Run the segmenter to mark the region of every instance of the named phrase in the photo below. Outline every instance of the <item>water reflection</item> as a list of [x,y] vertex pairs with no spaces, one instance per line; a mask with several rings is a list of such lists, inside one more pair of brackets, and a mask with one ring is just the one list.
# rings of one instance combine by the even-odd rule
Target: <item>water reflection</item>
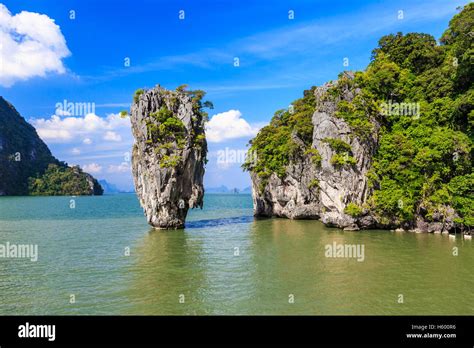
[[[167,231],[159,231],[151,229],[145,236],[133,253],[139,256],[136,263],[130,270],[134,274],[133,285],[128,294],[129,301],[133,303],[133,314],[207,314],[205,303],[206,293],[208,286],[205,263],[205,256],[202,246],[202,241],[190,237],[185,230]],[[184,294],[184,303],[180,303],[183,299]]]
[[207,228],[220,226],[234,224],[239,224],[252,222],[255,218],[252,216],[240,216],[236,217],[224,218],[212,219],[198,220],[194,221],[190,221],[186,223],[186,229],[197,228]]
[[[179,231],[152,231],[145,236],[134,252],[138,257],[132,270],[135,281],[128,294],[133,307],[130,313],[139,314],[319,314],[327,315],[346,314],[468,314],[473,312],[472,297],[464,282],[473,283],[468,264],[473,260],[472,245],[458,240],[449,240],[447,236],[427,234],[396,233],[384,231],[346,232],[336,229],[330,229],[316,221],[308,221],[277,219],[256,220],[245,217],[190,222],[187,229]],[[360,262],[355,258],[330,258],[325,256],[325,246],[331,243],[364,245],[364,261]],[[461,251],[457,258],[452,255],[452,246],[458,246]],[[179,294],[185,294],[185,304],[179,304]],[[404,304],[397,303],[399,293],[404,295]]]

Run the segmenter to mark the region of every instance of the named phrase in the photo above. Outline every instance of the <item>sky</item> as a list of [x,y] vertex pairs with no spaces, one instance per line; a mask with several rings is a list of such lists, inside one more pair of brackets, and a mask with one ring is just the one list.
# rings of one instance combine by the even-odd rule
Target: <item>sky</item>
[[72,165],[78,165],[99,179],[104,179],[124,190],[132,190],[133,184],[130,168],[130,152],[133,140],[128,119],[119,117],[120,111],[129,109],[134,91],[140,88],[151,88],[158,84],[171,90],[185,83],[192,89],[201,89],[207,92],[205,99],[213,102],[214,110],[208,110],[210,120],[206,127],[209,151],[204,182],[206,187],[226,186],[240,189],[250,186],[249,174],[240,169],[248,143],[271,118],[276,110],[286,108],[308,88],[336,79],[342,70],[363,70],[370,61],[371,52],[381,36],[398,32],[426,32],[438,39],[447,27],[450,19],[466,1],[450,0],[407,1],[393,0],[338,1],[300,0],[225,1],[221,0],[34,0],[0,1],[0,95],[12,103],[24,118],[31,122],[56,157]]

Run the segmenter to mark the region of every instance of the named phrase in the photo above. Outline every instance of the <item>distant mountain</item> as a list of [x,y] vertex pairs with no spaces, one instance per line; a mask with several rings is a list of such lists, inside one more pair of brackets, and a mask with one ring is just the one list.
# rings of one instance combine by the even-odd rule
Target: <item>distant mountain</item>
[[246,193],[244,194],[251,193],[252,193],[252,189],[251,186],[249,186],[245,188],[240,192],[242,193]]
[[65,162],[61,162],[52,155],[48,147],[39,137],[34,127],[29,124],[17,111],[13,106],[2,97],[0,97],[0,195],[101,195],[103,191],[99,183],[90,175],[84,172],[78,167],[69,167]]
[[98,181],[104,190],[104,193],[108,194],[121,193],[134,193],[134,190],[124,190],[120,189],[114,184],[110,183],[107,181],[103,179]]
[[205,190],[206,193],[229,193],[230,190],[229,189],[227,186],[222,185],[218,187],[206,187]]
[[206,187],[205,189],[205,193],[209,193],[213,194],[214,193],[232,193],[237,194],[241,193],[244,194],[251,193],[251,187],[246,187],[245,189],[241,190],[237,188],[233,188],[231,189],[224,185],[222,185],[218,187]]
[[110,183],[105,180],[100,180],[97,182],[99,182],[103,189],[105,194],[110,193],[117,193],[121,192],[117,187],[116,185]]

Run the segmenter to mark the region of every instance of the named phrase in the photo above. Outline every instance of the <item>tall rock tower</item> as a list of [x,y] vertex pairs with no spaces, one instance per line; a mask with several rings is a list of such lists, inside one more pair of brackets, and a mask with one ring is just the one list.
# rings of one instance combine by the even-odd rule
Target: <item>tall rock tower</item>
[[132,153],[132,171],[136,192],[149,224],[158,229],[172,229],[183,228],[187,214],[189,208],[202,207],[204,194],[203,181],[207,151],[207,144],[204,131],[204,125],[208,115],[202,110],[203,106],[213,105],[208,102],[201,103],[204,92],[200,91],[186,91],[182,87],[173,92],[157,86],[149,90],[138,90],[135,94],[130,114],[132,130],[135,140]]

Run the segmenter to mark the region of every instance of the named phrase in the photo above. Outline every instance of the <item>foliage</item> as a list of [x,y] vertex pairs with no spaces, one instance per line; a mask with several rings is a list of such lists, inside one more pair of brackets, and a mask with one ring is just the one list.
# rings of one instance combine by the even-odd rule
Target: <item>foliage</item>
[[416,74],[419,74],[427,70],[438,66],[443,61],[443,53],[441,48],[436,45],[436,41],[431,35],[419,33],[410,33],[405,35],[399,32],[395,35],[391,34],[383,37],[379,40],[379,45],[372,53],[372,59],[377,60],[381,54],[387,55],[388,59],[400,68],[408,68]]
[[[70,167],[54,164],[50,164],[44,174],[38,177],[32,178],[29,179],[29,189],[30,195],[40,195],[44,196],[61,195],[91,195],[91,189],[85,173],[78,167]],[[102,189],[95,179],[90,178],[94,183],[93,193],[99,195],[103,193]]]
[[[276,173],[279,177],[283,177],[286,171],[286,167],[292,158],[306,154],[310,155],[314,164],[319,165],[321,159],[317,150],[313,151],[311,149],[313,129],[312,116],[315,110],[315,104],[314,87],[304,92],[304,97],[293,102],[292,107],[288,110],[280,110],[275,113],[269,125],[261,129],[257,136],[250,142],[251,146],[249,151],[256,153],[256,161],[249,161],[243,164],[243,169],[255,172],[264,182],[272,173]],[[302,145],[295,142],[296,137]]]
[[464,176],[460,176],[453,178],[447,186],[448,190],[448,195],[452,196],[452,202],[453,206],[460,215],[461,216],[458,222],[462,223],[467,226],[474,226],[474,174],[471,173]]
[[350,145],[340,139],[332,138],[324,138],[323,142],[327,143],[334,152],[336,152],[331,158],[330,163],[336,167],[340,167],[348,165],[351,166],[356,165],[357,161],[352,155],[352,150]]
[[[464,55],[472,48],[473,37],[467,34],[473,30],[473,16],[474,4],[470,4],[450,21],[450,26],[441,39],[442,45],[438,46],[433,38],[425,34],[389,35],[381,39],[378,48],[374,50],[372,63],[359,79],[362,89],[371,93],[376,100],[400,102],[410,101],[420,103],[420,117],[390,115],[381,119],[383,126],[378,150],[375,156],[372,171],[369,178],[375,190],[371,201],[373,209],[383,216],[391,216],[406,222],[413,221],[415,215],[420,214],[430,221],[436,216],[446,216],[447,206],[452,206],[460,216],[458,222],[468,226],[474,226],[472,156],[473,144],[472,121],[473,98],[472,77],[472,54]],[[374,73],[374,69],[386,71],[383,75]],[[457,56],[457,64],[452,63]]]
[[352,202],[351,202],[345,207],[344,212],[344,213],[351,216],[355,218],[361,216],[363,211],[361,207],[360,207],[356,204]]
[[330,163],[336,167],[349,166],[357,165],[356,164],[357,162],[353,156],[349,156],[347,153],[341,154],[337,154],[336,152],[331,158]]
[[181,157],[177,155],[173,155],[169,156],[164,154],[160,160],[160,167],[163,168],[167,168],[176,167],[179,163],[181,161]]
[[320,183],[318,179],[314,179],[309,183],[308,188],[311,190],[315,188],[319,189],[319,183]]
[[[152,144],[155,152],[159,155],[160,161],[160,167],[165,168],[177,167],[180,163],[182,159],[182,153],[187,143],[194,148],[199,149],[204,152],[204,161],[206,161],[207,145],[206,138],[204,132],[204,125],[208,118],[208,114],[202,109],[213,107],[211,102],[201,102],[206,93],[201,90],[191,91],[187,90],[187,85],[181,85],[174,91],[170,91],[162,90],[166,97],[167,102],[163,103],[158,110],[149,114],[149,118],[147,122],[147,143]],[[182,99],[190,98],[193,112],[191,119],[192,127],[188,132],[182,120],[178,118],[178,112]]]
[[313,148],[308,148],[304,153],[304,155],[310,155],[311,162],[317,167],[320,167],[321,165],[322,158],[318,150]]
[[328,144],[332,150],[339,154],[342,153],[352,153],[351,146],[342,140],[341,139],[333,138],[326,138],[322,140],[322,141]]
[[137,89],[135,92],[133,97],[134,103],[138,103],[140,96],[146,91],[143,89]]
[[473,31],[474,25],[474,4],[470,3],[465,6],[461,12],[453,17],[449,24],[448,28],[443,34],[440,41],[445,47],[447,51],[448,59],[456,65],[454,80],[455,90],[462,93],[472,88],[474,76],[473,72],[474,60],[474,47],[473,43],[474,39]]
[[206,139],[204,134],[198,134],[195,138],[194,146],[201,148],[205,145],[205,141]]
[[188,87],[188,85],[187,84],[183,84],[179,86],[176,89],[177,92],[184,92]]
[[184,139],[186,129],[182,121],[175,116],[172,111],[168,109],[163,105],[158,111],[150,114],[150,118],[154,119],[147,124],[148,135],[149,139],[148,138],[149,143],[158,144],[168,143],[168,142],[177,140]]

